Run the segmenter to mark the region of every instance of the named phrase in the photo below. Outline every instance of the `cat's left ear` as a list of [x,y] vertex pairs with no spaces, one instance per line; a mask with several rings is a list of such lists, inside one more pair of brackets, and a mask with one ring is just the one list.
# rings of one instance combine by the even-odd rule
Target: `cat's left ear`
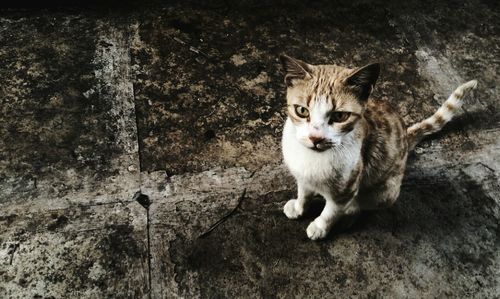
[[351,87],[361,101],[366,101],[371,93],[380,73],[380,63],[373,63],[360,68],[356,70],[344,81],[347,86]]

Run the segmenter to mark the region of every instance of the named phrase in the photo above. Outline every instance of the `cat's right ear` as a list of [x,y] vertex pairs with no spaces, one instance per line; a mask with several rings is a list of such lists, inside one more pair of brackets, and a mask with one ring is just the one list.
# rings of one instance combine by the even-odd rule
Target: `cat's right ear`
[[285,82],[288,87],[293,86],[295,80],[302,80],[306,79],[311,78],[312,66],[302,61],[283,54],[279,57],[285,73]]
[[353,89],[358,96],[361,101],[366,101],[371,93],[378,78],[380,73],[380,63],[373,63],[360,68],[359,68],[352,73],[349,77],[345,79],[345,83]]

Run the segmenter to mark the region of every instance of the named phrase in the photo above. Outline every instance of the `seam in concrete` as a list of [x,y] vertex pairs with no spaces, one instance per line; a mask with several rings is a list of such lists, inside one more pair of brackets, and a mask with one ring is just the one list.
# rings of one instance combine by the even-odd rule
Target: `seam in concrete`
[[149,284],[148,291],[148,298],[151,299],[152,297],[152,269],[151,265],[152,261],[151,247],[151,243],[150,238],[151,240],[150,231],[150,211],[148,206],[146,215],[147,217],[146,227],[147,231],[147,243],[148,263],[148,286]]
[[147,248],[148,258],[147,262],[148,266],[148,298],[152,299],[151,298],[152,290],[151,292],[152,284],[152,270],[151,266],[152,258],[151,252],[150,221],[150,199],[148,195],[144,194],[139,190],[133,195],[133,200],[138,202],[142,206],[146,209],[146,218],[147,244]]
[[[100,202],[85,204],[78,204],[78,207],[93,207],[97,206],[112,205],[116,205],[120,204],[123,205],[128,202],[126,202],[119,200],[112,202]],[[58,210],[66,209],[67,208],[62,208]],[[53,209],[56,210],[58,209]]]
[[[146,209],[146,227],[147,249],[148,280],[148,298],[151,299],[152,297],[152,266],[151,268],[152,261],[151,246],[150,211],[149,207],[151,202],[149,196],[142,193],[140,188],[134,196],[134,199]],[[136,137],[137,147],[137,151],[139,162],[139,186],[142,187],[143,181],[142,172],[144,168],[142,162],[142,148],[139,136],[139,117],[137,113],[137,109],[135,93],[135,88],[132,80],[131,87],[134,108],[135,124]],[[137,22],[129,26],[128,44],[128,54],[130,58],[128,63],[133,64],[131,59],[132,55],[131,50],[133,39],[138,37],[139,34],[138,29],[138,24]],[[129,72],[129,80],[131,75]]]

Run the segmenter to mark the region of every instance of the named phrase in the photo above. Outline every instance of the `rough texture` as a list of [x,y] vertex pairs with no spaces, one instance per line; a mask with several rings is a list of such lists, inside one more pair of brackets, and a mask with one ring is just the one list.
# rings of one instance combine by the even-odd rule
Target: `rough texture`
[[0,59],[3,63],[0,74],[3,83],[0,92],[1,109],[0,148],[0,298],[94,298],[114,296],[140,298],[149,293],[149,279],[147,237],[147,218],[144,208],[132,200],[134,193],[140,189],[139,159],[132,84],[128,76],[129,61],[126,31],[95,17],[54,13],[54,15],[1,18]]
[[98,205],[85,205],[69,208],[40,210],[29,212],[23,208],[4,211],[0,214],[0,225],[2,229],[0,236],[0,282],[0,293],[3,298],[87,298],[118,297],[141,298],[147,294],[149,286],[148,279],[146,218],[140,205],[136,202]]
[[[0,298],[119,297],[318,297],[453,297],[500,298],[500,157],[499,75],[500,71],[500,8],[495,1],[337,1],[246,1],[220,1],[161,2],[110,4],[85,3],[85,10],[53,6],[49,10],[9,9],[0,10],[0,123]],[[283,52],[312,63],[334,63],[353,67],[379,60],[385,66],[373,95],[398,107],[408,125],[431,115],[458,84],[474,78],[479,81],[478,89],[465,102],[462,113],[439,133],[423,141],[411,155],[399,201],[389,210],[364,214],[353,228],[345,231],[340,224],[324,242],[310,242],[304,230],[322,207],[320,198],[303,220],[290,221],[281,212],[283,204],[295,195],[295,183],[281,164],[280,137],[284,117],[284,86],[277,55]]]
[[128,72],[130,61],[125,31],[90,17],[54,14],[55,16],[0,19],[2,30],[7,33],[0,36],[0,59],[3,63],[0,73],[3,82],[0,92],[2,122],[0,146],[0,205],[14,201],[25,202],[29,199],[45,196],[59,202],[62,197],[79,202],[83,198],[75,198],[74,193],[88,194],[84,200],[93,201],[99,200],[103,189],[108,198],[113,193],[120,193],[124,187],[139,186],[139,168],[137,138],[132,86]]

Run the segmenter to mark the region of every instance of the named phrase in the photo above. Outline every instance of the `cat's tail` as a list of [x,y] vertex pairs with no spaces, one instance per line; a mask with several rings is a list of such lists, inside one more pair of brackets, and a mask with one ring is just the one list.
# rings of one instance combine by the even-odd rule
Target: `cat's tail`
[[437,111],[430,117],[420,122],[413,125],[407,129],[408,145],[408,149],[412,151],[424,136],[437,132],[443,128],[445,124],[451,120],[463,103],[463,100],[466,94],[471,90],[476,88],[477,84],[477,80],[473,80],[459,86],[449,97]]

